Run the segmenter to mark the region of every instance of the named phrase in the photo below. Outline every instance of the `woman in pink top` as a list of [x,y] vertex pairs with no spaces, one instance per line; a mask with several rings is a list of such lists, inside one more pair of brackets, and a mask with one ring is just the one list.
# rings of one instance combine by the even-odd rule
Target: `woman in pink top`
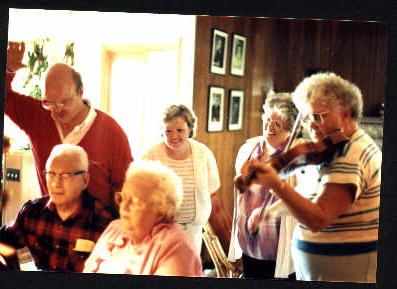
[[173,171],[158,162],[150,161],[133,162],[128,170],[122,190],[118,196],[118,201],[120,205],[120,218],[110,223],[99,239],[92,253],[85,263],[84,272],[91,273],[103,273],[145,275],[203,276],[201,260],[195,249],[192,239],[182,231],[174,221],[175,215],[181,203],[183,195],[181,180]]

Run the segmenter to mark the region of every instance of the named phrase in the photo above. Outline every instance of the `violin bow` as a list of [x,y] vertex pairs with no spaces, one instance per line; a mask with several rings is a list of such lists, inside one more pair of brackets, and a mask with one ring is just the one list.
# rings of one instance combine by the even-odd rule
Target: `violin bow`
[[[297,117],[294,123],[293,128],[291,132],[291,134],[288,140],[287,144],[283,150],[283,152],[284,152],[288,151],[291,147],[292,146],[292,142],[296,139],[298,132],[299,129],[301,125],[302,112],[299,110]],[[267,211],[267,209],[264,205],[263,208],[262,206],[259,214],[262,221],[263,217]],[[282,202],[283,201],[279,200],[275,203],[278,203],[277,207],[282,205]],[[257,227],[254,233],[255,233],[259,230],[258,229]]]
[[296,139],[298,132],[299,129],[301,125],[302,112],[300,111],[299,111],[292,130],[287,144],[283,151],[284,152],[288,151],[289,150],[291,146],[293,141]]

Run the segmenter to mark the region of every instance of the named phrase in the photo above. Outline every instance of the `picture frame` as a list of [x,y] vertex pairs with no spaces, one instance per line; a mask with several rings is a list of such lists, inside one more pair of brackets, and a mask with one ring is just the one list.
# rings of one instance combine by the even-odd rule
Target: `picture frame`
[[246,50],[247,42],[246,37],[238,34],[233,34],[232,43],[231,61],[230,70],[231,75],[240,76],[244,76],[245,70],[246,54]]
[[209,86],[208,108],[207,131],[210,132],[218,132],[223,130],[224,108],[225,88],[216,86]]
[[228,126],[228,130],[231,131],[241,130],[242,128],[243,122],[244,100],[244,91],[242,90],[232,89],[230,90],[229,99],[229,109]]
[[211,57],[210,72],[215,74],[226,75],[227,60],[228,44],[228,35],[226,32],[213,28],[212,44]]

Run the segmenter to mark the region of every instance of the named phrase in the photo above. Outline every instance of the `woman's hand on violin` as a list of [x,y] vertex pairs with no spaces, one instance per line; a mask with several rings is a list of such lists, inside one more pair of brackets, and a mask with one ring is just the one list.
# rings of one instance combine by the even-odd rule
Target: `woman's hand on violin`
[[251,214],[247,222],[247,227],[249,232],[252,233],[252,234],[257,232],[259,227],[260,222],[261,222],[268,218],[267,217],[266,212],[263,213],[266,215],[262,216],[261,215],[262,209],[263,208],[259,207],[255,209],[254,209]]
[[246,161],[241,169],[240,174],[237,175],[235,179],[235,184],[237,188],[241,191],[247,190],[251,185],[255,184],[259,185],[268,189],[274,189],[279,188],[281,184],[281,180],[276,170],[268,163],[264,163],[255,159],[251,159]]
[[252,180],[251,184],[260,184],[260,185],[269,187],[271,189],[279,188],[280,186],[281,180],[278,174],[274,168],[270,165],[266,164],[254,159],[253,159],[249,161],[251,169],[256,171],[255,177]]

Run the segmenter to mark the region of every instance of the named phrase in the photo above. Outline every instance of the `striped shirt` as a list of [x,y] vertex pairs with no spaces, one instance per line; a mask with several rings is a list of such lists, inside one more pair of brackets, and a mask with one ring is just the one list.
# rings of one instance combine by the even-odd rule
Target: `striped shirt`
[[195,220],[196,214],[195,186],[194,180],[194,176],[192,156],[190,156],[186,159],[180,160],[175,160],[168,157],[164,158],[163,164],[172,169],[182,179],[183,187],[184,194],[182,203],[177,215],[176,219],[178,223],[183,224],[191,223]]
[[[378,238],[379,212],[381,177],[381,167],[382,155],[380,149],[375,143],[363,130],[359,129],[344,146],[342,150],[336,153],[333,158],[329,163],[318,166],[319,176],[317,183],[316,190],[311,192],[303,192],[308,199],[315,199],[321,191],[323,186],[327,183],[352,184],[357,187],[353,203],[349,209],[332,223],[320,231],[315,233],[300,223],[295,232],[295,238],[299,240],[298,244],[298,248],[308,248],[317,252],[324,250],[324,246],[320,247],[311,243],[321,243],[337,250],[339,249],[331,244],[344,244],[346,253],[352,249],[347,249],[346,243],[366,243],[371,244],[372,249],[376,248],[376,242]],[[308,241],[308,245],[303,243]]]

